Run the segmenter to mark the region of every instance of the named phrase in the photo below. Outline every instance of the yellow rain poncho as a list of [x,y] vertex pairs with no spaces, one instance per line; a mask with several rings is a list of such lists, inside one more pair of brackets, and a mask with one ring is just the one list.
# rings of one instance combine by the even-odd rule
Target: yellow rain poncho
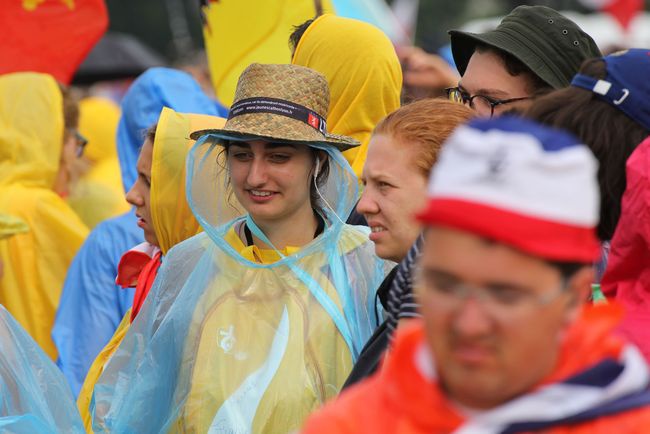
[[[204,19],[203,34],[212,82],[219,100],[227,106],[231,105],[239,76],[247,66],[253,63],[289,63],[291,56],[288,42],[293,26],[299,25],[316,15],[315,0],[247,0],[237,1],[206,2],[202,9]],[[321,6],[325,12],[334,11],[330,0],[321,0]]]
[[19,233],[29,232],[29,227],[21,220],[13,216],[4,214],[0,214],[0,239],[4,239]]
[[387,36],[374,26],[357,20],[326,14],[315,20],[304,33],[295,51],[292,63],[314,69],[325,76],[330,88],[330,106],[327,118],[327,128],[330,133],[351,136],[361,142],[361,146],[343,153],[357,176],[361,174],[366,157],[368,144],[371,134],[377,123],[387,115],[399,108],[402,83],[401,67],[393,46]]
[[[185,198],[185,162],[187,153],[194,141],[189,139],[189,134],[193,131],[212,128],[221,128],[226,119],[204,115],[178,113],[168,108],[164,108],[159,119],[153,149],[151,175],[151,185],[150,194],[152,222],[163,255],[176,244],[196,234],[200,228],[189,207]],[[78,398],[77,403],[87,432],[91,432],[92,419],[89,410],[93,389],[107,362],[120,344],[129,328],[131,312],[129,309],[110,341],[94,361],[87,375]]]
[[205,232],[176,245],[165,257],[157,279],[142,309],[97,383],[94,393],[94,432],[183,433],[225,433],[283,434],[299,429],[306,416],[338,393],[363,345],[378,323],[374,313],[374,294],[385,273],[385,264],[375,256],[367,228],[345,225],[338,216],[348,216],[357,198],[357,180],[340,152],[332,147],[313,145],[327,154],[329,174],[322,191],[324,201],[335,208],[323,207],[324,231],[306,246],[253,254],[238,236],[240,225],[245,224],[257,238],[270,243],[248,215],[223,223],[222,210],[225,186],[219,175],[225,171],[219,159],[223,152],[216,135],[209,135],[198,141],[188,156],[188,202]]
[[84,174],[75,184],[67,201],[88,227],[92,229],[103,220],[119,215],[129,210],[129,206],[125,199],[115,141],[120,112],[119,106],[107,99],[96,97],[82,99],[79,105],[80,112],[79,131],[89,141],[84,151],[83,161],[89,166]]
[[0,281],[0,301],[51,358],[56,358],[56,351],[50,333],[68,265],[89,231],[70,207],[52,189],[59,166],[64,130],[62,97],[58,85],[51,76],[37,73],[16,73],[0,76],[0,212],[18,217],[29,227],[29,231],[0,241],[0,259],[4,264],[4,275]]

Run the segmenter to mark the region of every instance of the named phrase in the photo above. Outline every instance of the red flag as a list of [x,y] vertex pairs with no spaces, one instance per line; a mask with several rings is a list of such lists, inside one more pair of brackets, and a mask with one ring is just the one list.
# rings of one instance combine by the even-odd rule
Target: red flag
[[62,83],[68,84],[79,65],[108,27],[108,14],[103,0],[4,0],[0,12],[0,27],[3,41],[0,45],[0,74],[21,71],[31,71],[49,73]]
[[604,10],[613,16],[621,25],[624,29],[628,29],[631,22],[638,13],[642,11],[644,5],[642,0],[614,0],[605,6]]

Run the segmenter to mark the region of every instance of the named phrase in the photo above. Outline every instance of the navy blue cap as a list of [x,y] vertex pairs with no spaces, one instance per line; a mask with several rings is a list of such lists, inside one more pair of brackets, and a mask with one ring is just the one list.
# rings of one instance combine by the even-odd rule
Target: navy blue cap
[[589,90],[596,94],[599,98],[622,111],[646,129],[650,130],[650,49],[629,49],[608,55],[602,58],[606,64],[607,76],[603,81],[583,74],[578,74],[573,78],[571,85]]

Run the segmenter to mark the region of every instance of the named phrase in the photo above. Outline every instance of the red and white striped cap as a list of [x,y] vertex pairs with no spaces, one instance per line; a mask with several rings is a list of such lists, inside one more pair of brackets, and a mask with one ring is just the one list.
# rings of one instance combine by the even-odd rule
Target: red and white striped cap
[[475,120],[457,129],[446,142],[430,179],[427,207],[416,217],[426,225],[442,225],[470,232],[514,247],[524,252],[550,260],[587,263],[599,259],[600,245],[595,232],[599,216],[599,192],[596,175],[598,169],[596,159],[588,148],[568,133],[545,127],[531,121],[513,117],[502,117],[497,119]]

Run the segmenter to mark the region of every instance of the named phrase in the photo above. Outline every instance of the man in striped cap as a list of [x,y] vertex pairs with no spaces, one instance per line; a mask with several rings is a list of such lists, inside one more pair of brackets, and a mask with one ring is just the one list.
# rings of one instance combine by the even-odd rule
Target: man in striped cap
[[417,217],[427,227],[416,289],[423,317],[398,331],[394,349],[377,375],[343,393],[340,398],[310,419],[303,433],[430,433],[487,434],[529,432],[588,434],[645,433],[650,425],[649,370],[637,348],[611,334],[621,314],[616,305],[594,306],[587,302],[593,275],[591,264],[600,254],[595,231],[599,208],[596,161],[589,149],[572,136],[522,119],[504,117],[491,120],[477,120],[457,129],[444,146],[430,181],[428,205]]

